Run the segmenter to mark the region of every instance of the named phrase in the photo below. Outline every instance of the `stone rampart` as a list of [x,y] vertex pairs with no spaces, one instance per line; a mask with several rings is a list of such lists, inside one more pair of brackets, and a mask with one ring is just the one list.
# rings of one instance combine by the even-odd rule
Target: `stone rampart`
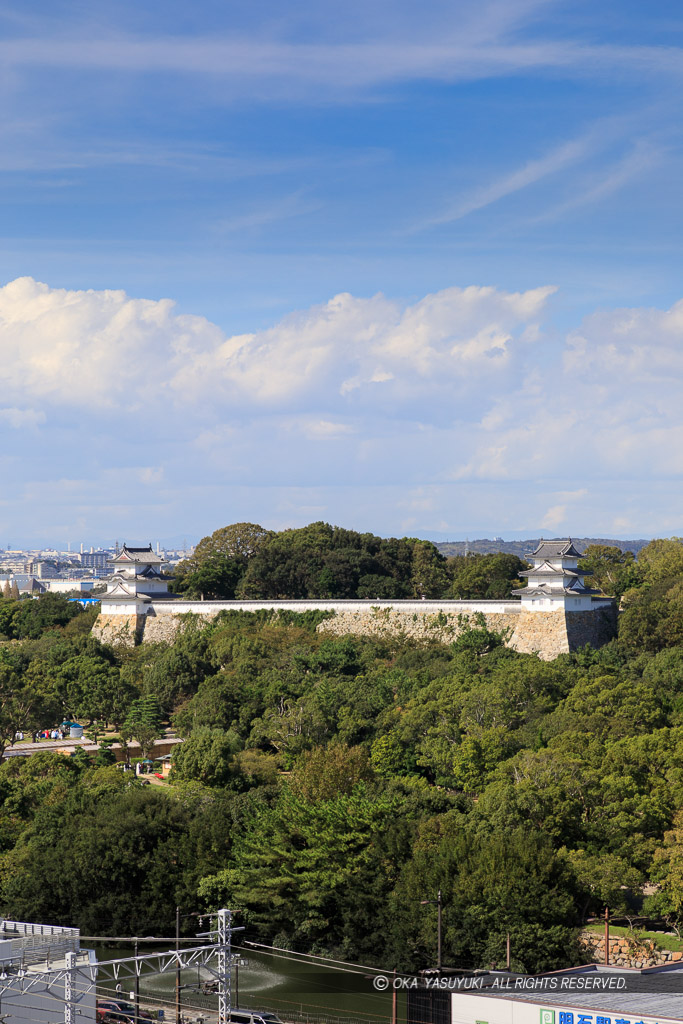
[[546,661],[588,644],[598,648],[616,635],[616,610],[611,602],[603,601],[591,611],[525,611],[516,601],[364,601],[285,600],[281,601],[157,601],[147,606],[147,614],[139,615],[101,613],[93,628],[93,635],[107,644],[133,646],[137,643],[170,643],[191,622],[209,622],[224,610],[237,610],[251,612],[289,610],[297,612],[320,610],[333,612],[332,616],[319,624],[319,631],[332,635],[348,634],[404,637],[419,641],[451,642],[480,613],[489,629],[507,632],[507,645],[522,653],[535,653]]
[[520,614],[519,605],[504,611],[481,611],[465,607],[456,611],[450,610],[428,611],[404,609],[400,606],[394,605],[387,608],[372,607],[360,610],[338,610],[333,617],[323,621],[318,627],[318,631],[335,635],[353,634],[371,636],[391,636],[408,638],[419,641],[435,640],[441,642],[451,642],[469,625],[473,625],[476,613],[483,615],[487,628],[498,631],[507,631],[510,638],[514,634]]
[[[609,935],[609,963],[613,966],[641,969],[654,966],[659,966],[669,963],[680,963],[683,959],[683,952],[661,949],[654,941],[634,935],[619,936]],[[592,961],[599,963],[605,963],[605,936],[585,929],[581,934],[582,941]]]
[[105,644],[116,646],[132,647],[143,641],[147,616],[135,614],[113,615],[100,614],[94,624],[90,634]]

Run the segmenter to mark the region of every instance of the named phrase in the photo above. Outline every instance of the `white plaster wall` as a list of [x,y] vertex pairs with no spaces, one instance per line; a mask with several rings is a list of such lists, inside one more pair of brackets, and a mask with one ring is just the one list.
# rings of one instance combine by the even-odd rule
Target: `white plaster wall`
[[138,603],[133,600],[124,602],[118,601],[107,602],[106,595],[103,595],[101,602],[101,614],[126,616],[145,613],[146,605]]
[[[235,610],[249,612],[264,610],[288,610],[299,612],[319,610],[343,612],[366,612],[373,608],[387,609],[396,608],[404,612],[426,614],[437,614],[441,611],[450,614],[481,612],[486,614],[497,613],[514,613],[520,610],[520,600],[502,601],[409,600],[358,600],[311,599],[307,600],[279,600],[265,601],[261,600],[209,601],[159,601],[140,607],[139,613],[156,615],[193,613],[198,614],[209,614],[224,610]],[[102,614],[128,614],[127,607],[118,603],[107,606],[106,597],[102,597]]]

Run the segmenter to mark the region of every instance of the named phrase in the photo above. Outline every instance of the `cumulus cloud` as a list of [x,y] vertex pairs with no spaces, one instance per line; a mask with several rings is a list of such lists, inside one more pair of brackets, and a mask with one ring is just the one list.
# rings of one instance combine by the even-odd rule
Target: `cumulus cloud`
[[553,287],[538,288],[522,293],[504,293],[491,287],[447,288],[406,307],[379,294],[367,300],[344,293],[319,306],[288,316],[275,326],[258,333],[233,337],[187,362],[170,381],[177,392],[193,396],[206,394],[207,387],[234,402],[246,401],[267,406],[290,406],[321,398],[327,408],[340,406],[344,398],[353,399],[354,406],[390,402],[397,406],[431,392],[432,400],[448,388],[451,400],[480,378],[493,382],[510,367],[513,349],[536,336],[537,320]]
[[66,291],[23,277],[0,288],[0,385],[6,394],[74,406],[144,408],[172,400],[187,406],[214,402],[240,406],[299,409],[312,404],[328,408],[346,399],[355,405],[378,402],[378,392],[388,391],[391,403],[412,400],[430,390],[461,392],[477,379],[493,381],[510,367],[514,349],[536,337],[539,317],[552,288],[546,287],[509,294],[489,287],[448,288],[408,306],[380,295],[367,299],[341,293],[326,303],[289,316],[265,331],[229,337],[203,317],[177,313],[171,300],[132,299],[121,291]]
[[164,387],[170,374],[204,346],[220,344],[220,330],[201,317],[177,315],[170,300],[156,301],[130,298],[122,291],[72,291],[51,288],[28,277],[18,279],[0,288],[0,386],[5,394],[27,396],[77,407],[88,406],[99,408],[120,403],[135,405],[146,395],[151,397]]
[[[205,529],[247,517],[274,526],[301,522],[308,514],[386,532],[448,530],[463,535],[472,525],[579,532],[588,515],[603,514],[603,534],[624,524],[643,533],[683,531],[675,511],[683,465],[683,300],[667,310],[638,308],[596,312],[563,337],[548,325],[550,286],[510,294],[491,287],[448,288],[406,304],[379,294],[368,299],[342,294],[255,333],[231,336],[202,317],[179,314],[171,300],[132,299],[123,292],[65,291],[24,278],[0,288],[0,426],[12,430],[13,473],[30,477],[21,492],[28,506],[49,481],[52,500],[77,522],[103,516],[116,536],[118,518],[139,517],[139,529],[175,508],[186,524],[202,508]],[[660,525],[643,526],[638,480],[663,491]]]
[[[683,300],[664,311],[647,307],[595,312],[567,335],[559,363],[554,361],[542,372],[536,371],[513,399],[505,397],[495,401],[487,414],[467,427],[469,441],[467,458],[457,458],[448,478],[457,480],[476,479],[513,480],[555,478],[561,472],[574,479],[622,478],[627,479],[678,478],[683,472],[683,413],[679,402],[683,378]],[[563,503],[552,510],[557,517]]]

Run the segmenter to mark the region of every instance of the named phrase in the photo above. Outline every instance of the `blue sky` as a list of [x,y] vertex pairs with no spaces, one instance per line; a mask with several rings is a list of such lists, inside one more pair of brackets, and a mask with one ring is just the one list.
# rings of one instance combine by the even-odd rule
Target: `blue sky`
[[683,13],[679,4],[548,0],[292,3],[35,1],[28,5],[0,2],[0,429],[3,433],[0,544],[198,537],[225,523],[246,519],[277,529],[321,519],[379,533],[444,537],[561,533],[639,536],[683,534],[683,425],[682,149]]

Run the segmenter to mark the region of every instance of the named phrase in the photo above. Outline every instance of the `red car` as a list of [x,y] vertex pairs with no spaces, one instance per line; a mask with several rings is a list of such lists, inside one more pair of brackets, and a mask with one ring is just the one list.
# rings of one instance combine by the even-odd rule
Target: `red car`
[[[97,999],[96,1019],[103,1024],[113,1024],[117,1022],[121,1024],[135,1024],[135,1008],[133,1003],[120,999]],[[153,1018],[143,1011],[138,1010],[138,1024],[154,1024]]]

